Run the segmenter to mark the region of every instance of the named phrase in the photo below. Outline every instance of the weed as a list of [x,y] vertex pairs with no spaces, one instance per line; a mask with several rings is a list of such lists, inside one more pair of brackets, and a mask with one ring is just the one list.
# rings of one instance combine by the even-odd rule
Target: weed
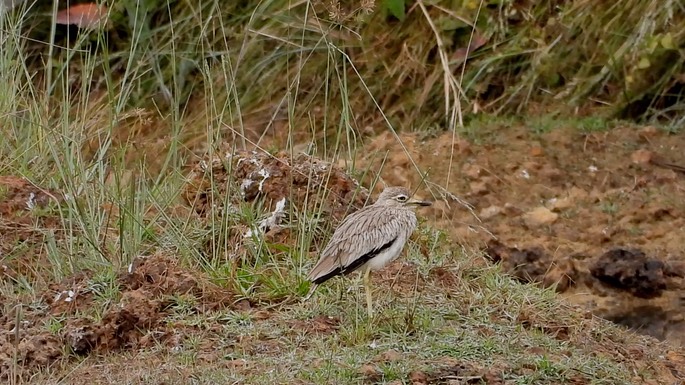
[[617,202],[605,201],[604,201],[600,203],[600,210],[605,213],[611,215],[613,215],[617,213],[619,209],[619,206]]
[[45,329],[52,334],[57,335],[61,332],[62,328],[63,330],[65,318],[63,317],[50,317],[47,321],[45,325]]
[[95,300],[102,309],[108,309],[118,302],[121,297],[121,293],[117,278],[116,272],[111,268],[105,268],[96,272],[94,276],[87,281],[86,292],[92,293]]

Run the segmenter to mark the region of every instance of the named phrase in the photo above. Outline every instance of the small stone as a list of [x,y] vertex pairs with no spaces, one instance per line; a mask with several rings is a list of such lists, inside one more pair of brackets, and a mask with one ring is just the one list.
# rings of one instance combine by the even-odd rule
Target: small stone
[[223,365],[227,368],[235,369],[240,368],[242,368],[248,365],[248,361],[244,359],[235,359],[233,360],[229,360],[224,362]]
[[568,197],[564,197],[566,198],[557,199],[559,198],[553,198],[548,201],[548,207],[553,211],[562,211],[572,207],[573,203],[572,199]]
[[474,195],[483,195],[488,194],[489,190],[486,183],[484,182],[471,182],[470,185],[471,193]]
[[631,161],[636,164],[646,164],[650,163],[653,158],[653,153],[650,151],[642,149],[636,151],[631,154]]
[[376,359],[376,361],[381,362],[394,362],[398,361],[402,359],[402,355],[398,352],[396,350],[390,349],[380,354]]
[[548,164],[545,164],[539,171],[538,173],[541,178],[544,178],[550,181],[557,182],[561,182],[565,181],[568,177],[566,174],[559,169]]
[[468,155],[472,154],[471,145],[467,140],[462,139],[457,141],[453,144],[452,148],[458,150],[460,154],[464,155]]
[[554,222],[558,219],[558,214],[554,213],[544,206],[540,206],[525,214],[524,215],[524,220],[528,226],[533,227],[545,225],[548,225]]
[[544,151],[542,147],[538,145],[534,145],[536,146],[531,147],[529,152],[530,156],[537,157],[542,156],[544,155]]
[[481,173],[482,170],[480,166],[473,164],[465,164],[462,170],[463,175],[471,179],[477,179],[480,177]]
[[680,176],[673,170],[669,169],[664,169],[658,168],[652,173],[654,182],[661,183],[659,184],[667,183],[671,183],[679,179]]
[[569,198],[571,198],[575,200],[579,199],[583,199],[587,197],[588,195],[587,191],[584,190],[575,186],[570,189],[569,194]]
[[480,211],[479,216],[482,220],[488,220],[498,215],[502,212],[502,208],[498,206],[492,205]]
[[198,354],[197,358],[201,361],[208,363],[212,363],[217,361],[219,358],[218,354],[214,352],[205,352]]
[[504,212],[507,216],[514,217],[521,215],[524,211],[522,210],[516,206],[508,202],[504,204]]

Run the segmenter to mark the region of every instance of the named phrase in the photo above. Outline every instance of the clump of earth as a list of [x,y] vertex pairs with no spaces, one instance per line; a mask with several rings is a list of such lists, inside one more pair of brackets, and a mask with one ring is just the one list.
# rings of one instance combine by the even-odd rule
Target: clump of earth
[[266,201],[267,209],[275,210],[280,205],[293,203],[298,210],[305,212],[316,212],[327,218],[338,221],[351,212],[364,206],[369,194],[367,190],[361,186],[341,168],[333,164],[302,153],[294,156],[286,152],[281,152],[274,154],[252,151],[226,151],[209,159],[198,162],[191,171],[184,194],[185,201],[197,213],[204,216],[223,211],[230,211],[231,207],[243,202],[253,202],[258,199]]

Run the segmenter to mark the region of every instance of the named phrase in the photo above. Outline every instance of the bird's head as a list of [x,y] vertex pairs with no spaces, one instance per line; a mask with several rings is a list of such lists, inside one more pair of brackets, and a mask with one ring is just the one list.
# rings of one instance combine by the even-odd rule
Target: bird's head
[[428,201],[424,201],[411,198],[412,194],[410,190],[404,187],[386,187],[379,196],[375,204],[394,207],[405,207],[428,206],[432,205],[432,203]]

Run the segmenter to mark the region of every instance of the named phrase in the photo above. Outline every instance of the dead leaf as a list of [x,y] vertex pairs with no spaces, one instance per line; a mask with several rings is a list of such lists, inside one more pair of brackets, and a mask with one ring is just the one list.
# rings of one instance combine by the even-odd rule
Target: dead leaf
[[75,5],[60,11],[55,16],[55,23],[58,24],[67,25],[71,24],[84,29],[96,29],[105,25],[107,21],[107,9],[105,5],[99,5],[95,3],[84,3]]
[[460,48],[456,50],[452,56],[452,63],[459,65],[465,61],[467,57],[467,53],[470,55],[479,48],[486,44],[488,40],[484,36],[477,32],[475,32],[468,48]]

